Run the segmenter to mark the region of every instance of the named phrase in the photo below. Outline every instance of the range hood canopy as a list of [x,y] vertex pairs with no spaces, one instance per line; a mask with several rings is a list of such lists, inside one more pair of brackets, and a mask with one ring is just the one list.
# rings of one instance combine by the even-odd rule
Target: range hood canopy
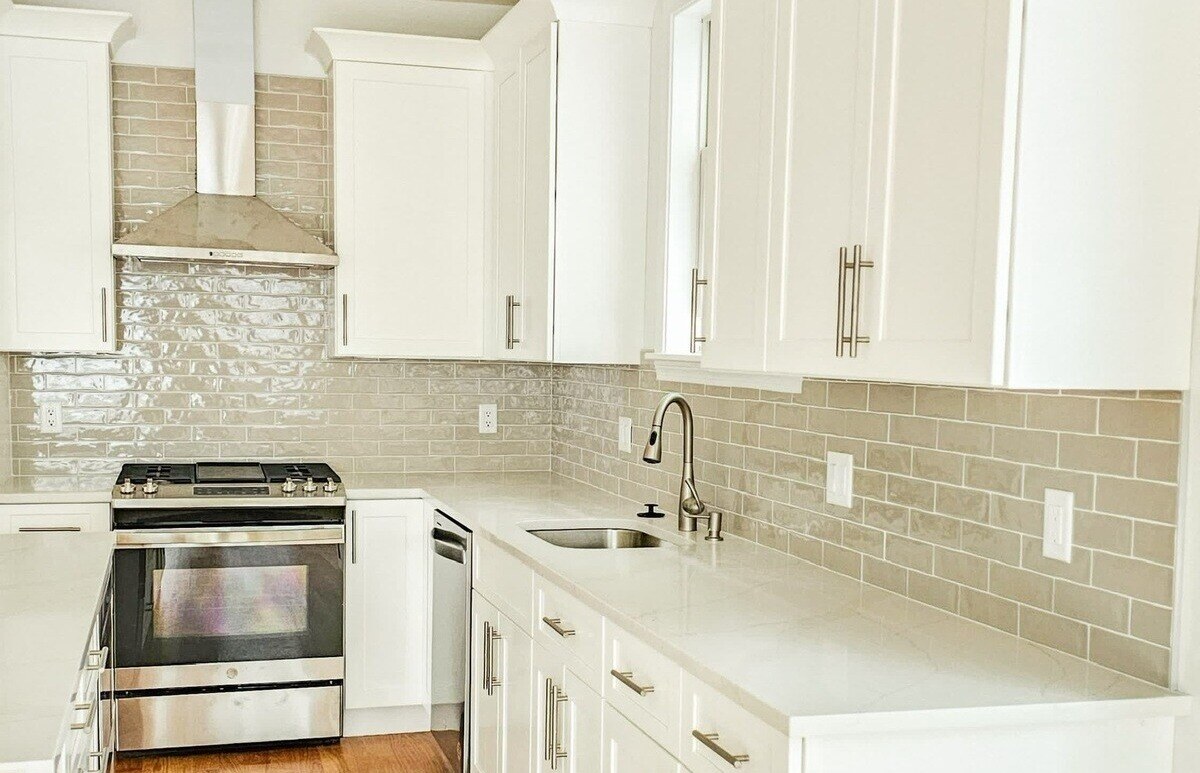
[[195,47],[197,119],[197,192],[114,244],[113,255],[169,259],[333,267],[339,262],[333,251],[255,196],[254,48],[253,0],[193,0]]

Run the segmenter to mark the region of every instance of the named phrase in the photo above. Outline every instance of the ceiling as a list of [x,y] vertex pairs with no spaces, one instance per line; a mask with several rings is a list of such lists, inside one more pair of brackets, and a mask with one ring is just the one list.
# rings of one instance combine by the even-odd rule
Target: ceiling
[[[321,66],[303,50],[313,27],[329,27],[473,39],[481,38],[518,0],[255,0],[256,44],[256,71],[289,75],[318,76],[323,74]],[[137,36],[116,51],[115,60],[121,63],[182,67],[192,67],[191,0],[15,0],[19,4],[127,11],[133,14],[138,27]]]

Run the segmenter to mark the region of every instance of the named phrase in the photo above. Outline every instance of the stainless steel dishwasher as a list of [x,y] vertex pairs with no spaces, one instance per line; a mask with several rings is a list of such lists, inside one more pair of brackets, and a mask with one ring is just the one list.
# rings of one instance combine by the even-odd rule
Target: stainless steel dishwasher
[[431,713],[433,735],[449,761],[464,773],[469,771],[469,739],[470,695],[469,691],[472,541],[472,531],[437,509],[431,534],[433,597],[432,602]]

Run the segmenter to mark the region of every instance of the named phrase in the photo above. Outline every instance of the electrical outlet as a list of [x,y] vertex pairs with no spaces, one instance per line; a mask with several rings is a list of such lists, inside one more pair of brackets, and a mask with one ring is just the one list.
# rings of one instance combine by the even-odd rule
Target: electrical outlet
[[853,502],[853,488],[854,456],[850,454],[829,452],[827,456],[826,491],[826,503],[843,507],[851,507]]
[[1074,500],[1074,493],[1050,489],[1045,489],[1043,536],[1043,557],[1070,563],[1072,559]]
[[497,406],[494,404],[481,404],[478,409],[479,413],[478,423],[480,434],[495,434],[498,430]]
[[62,403],[53,402],[43,404],[40,413],[40,428],[42,433],[48,434],[59,435],[63,433],[62,413],[63,407]]
[[619,451],[628,453],[633,451],[633,423],[631,418],[627,417],[619,417],[618,434],[618,439]]

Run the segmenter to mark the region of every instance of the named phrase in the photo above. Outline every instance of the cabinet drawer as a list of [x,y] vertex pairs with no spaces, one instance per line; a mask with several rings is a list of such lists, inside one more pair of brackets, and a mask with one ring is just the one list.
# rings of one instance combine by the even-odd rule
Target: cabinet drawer
[[606,700],[628,717],[647,735],[673,753],[677,753],[679,740],[681,669],[667,658],[606,619],[605,626],[604,696]]
[[110,509],[108,504],[93,503],[87,504],[44,505],[10,505],[0,507],[0,525],[7,521],[10,533],[43,532],[93,532],[108,531],[110,527]]
[[[682,680],[683,712],[679,736],[682,762],[695,773],[727,772],[734,769],[767,773],[782,773],[787,770],[788,745],[786,737],[689,674],[684,673]],[[695,733],[708,735],[710,740],[706,744]]]
[[534,639],[553,651],[564,655],[570,668],[593,690],[600,692],[602,688],[601,667],[603,663],[603,617],[576,599],[540,577],[535,577],[535,595],[536,599]]
[[603,770],[607,773],[682,773],[683,769],[676,759],[644,733],[644,727],[638,727],[609,705],[604,705],[604,727]]
[[473,560],[474,588],[531,636],[533,631],[533,570],[501,548],[483,539],[476,539]]

